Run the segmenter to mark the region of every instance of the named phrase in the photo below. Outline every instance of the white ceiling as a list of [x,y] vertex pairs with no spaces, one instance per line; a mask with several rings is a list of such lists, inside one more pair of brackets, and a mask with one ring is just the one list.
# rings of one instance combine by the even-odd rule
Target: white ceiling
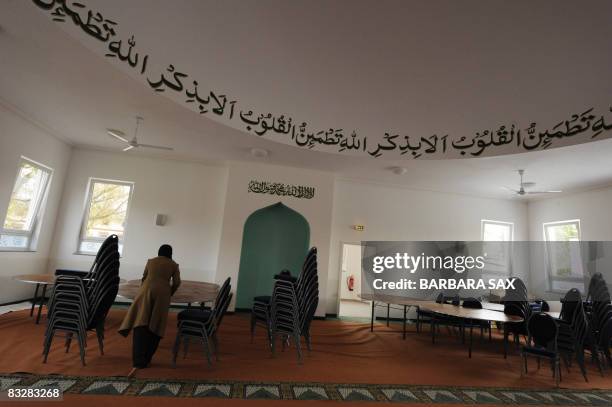
[[[612,102],[612,54],[610,50],[612,2],[588,2],[550,1],[532,2],[462,1],[407,2],[323,1],[187,1],[170,3],[161,0],[131,1],[88,0],[87,4],[104,11],[137,36],[137,45],[183,67],[185,71],[196,72],[212,86],[262,111],[284,112],[307,119],[313,126],[357,128],[378,133],[385,129],[422,134],[453,132],[460,134],[511,120],[523,122],[557,120],[592,105],[606,110]],[[371,159],[305,150],[254,136],[193,112],[165,95],[156,94],[130,71],[104,57],[101,51],[27,1],[6,0],[0,17],[0,55],[7,56],[0,65],[0,99],[53,133],[77,145],[120,151],[120,147],[103,130],[108,127],[119,128],[131,133],[137,113],[145,117],[140,142],[175,146],[165,157],[201,161],[252,160],[247,151],[254,146],[270,150],[266,162],[335,172],[340,177],[423,189],[492,197],[510,197],[500,186],[518,184],[516,169],[527,168],[527,180],[536,181],[539,189],[561,189],[568,192],[612,184],[612,140],[517,155],[461,160],[391,160]],[[398,165],[408,168],[407,175],[396,176],[387,169]]]

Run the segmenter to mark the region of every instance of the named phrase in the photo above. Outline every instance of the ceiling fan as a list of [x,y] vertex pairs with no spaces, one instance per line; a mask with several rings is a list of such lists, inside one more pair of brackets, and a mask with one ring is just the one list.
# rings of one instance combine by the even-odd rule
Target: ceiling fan
[[141,121],[144,119],[138,115],[136,118],[136,126],[133,138],[129,140],[125,137],[125,133],[123,131],[114,129],[107,129],[107,133],[114,138],[123,142],[127,144],[127,145],[122,151],[126,152],[132,149],[140,147],[150,148],[170,151],[175,150],[170,147],[138,143],[137,138],[138,129]]
[[535,194],[552,193],[561,193],[561,190],[551,190],[539,191],[525,190],[535,186],[537,184],[534,182],[525,182],[523,179],[525,170],[519,168],[518,173],[520,177],[520,185],[518,190],[506,187],[503,188],[511,191],[520,196]]

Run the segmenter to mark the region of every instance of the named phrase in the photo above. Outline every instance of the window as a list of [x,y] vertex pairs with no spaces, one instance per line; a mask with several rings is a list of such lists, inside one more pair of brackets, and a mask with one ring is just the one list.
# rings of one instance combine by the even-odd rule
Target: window
[[3,225],[0,231],[0,249],[9,250],[34,250],[36,232],[41,219],[47,190],[50,183],[52,173],[51,169],[26,158],[22,157],[14,186],[11,195]]
[[506,222],[491,220],[481,220],[481,238],[483,242],[483,253],[485,253],[485,271],[489,273],[506,274],[510,274],[511,267],[510,262],[510,242],[513,241],[513,230],[514,224],[510,222]]
[[582,263],[580,251],[580,220],[570,220],[558,222],[543,223],[546,244],[548,276],[549,278],[549,288],[555,292],[564,292],[579,285],[581,286],[584,284]]
[[483,241],[500,241],[507,242],[513,240],[513,223],[489,220],[481,220],[481,233]]
[[77,253],[82,254],[96,254],[104,239],[112,234],[116,234],[120,239],[119,250],[122,251],[129,205],[133,189],[133,183],[128,182],[94,179],[90,179],[84,216]]

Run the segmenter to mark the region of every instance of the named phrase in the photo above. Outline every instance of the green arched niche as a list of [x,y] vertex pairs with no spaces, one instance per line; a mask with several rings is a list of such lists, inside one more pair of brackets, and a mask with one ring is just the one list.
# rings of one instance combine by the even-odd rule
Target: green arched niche
[[299,273],[309,247],[310,230],[308,222],[301,214],[279,202],[279,203],[265,207],[254,212],[247,218],[244,227],[238,279],[236,308],[248,309],[252,307],[253,297],[263,295],[271,295],[273,287],[273,276],[284,269],[288,269],[296,277]]

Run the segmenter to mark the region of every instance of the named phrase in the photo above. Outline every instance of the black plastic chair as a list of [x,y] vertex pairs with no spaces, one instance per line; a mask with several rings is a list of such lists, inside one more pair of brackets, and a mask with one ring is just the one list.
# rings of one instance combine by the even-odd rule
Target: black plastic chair
[[283,348],[293,336],[298,352],[298,359],[301,363],[301,350],[299,343],[302,336],[304,337],[308,350],[311,351],[311,341],[310,326],[318,305],[319,297],[317,254],[317,248],[313,247],[309,251],[302,266],[301,271],[297,279],[285,273],[280,274],[275,276],[275,283],[272,296],[255,297],[251,317],[251,343],[253,339],[256,325],[263,325],[266,329],[270,348],[274,354],[275,350],[274,337],[280,334]]
[[209,366],[212,366],[211,357],[214,354],[219,361],[219,344],[217,336],[217,332],[221,324],[223,317],[227,311],[230,302],[232,297],[231,290],[230,278],[227,278],[219,290],[212,309],[189,309],[181,311],[177,316],[177,324],[178,328],[173,350],[172,364],[175,368],[176,362],[182,340],[184,343],[184,358],[188,352],[189,340],[191,338],[199,340],[203,343],[205,352]]
[[557,345],[558,333],[558,329],[556,321],[550,315],[543,313],[532,314],[527,324],[528,335],[527,342],[521,349],[521,357],[523,362],[521,370],[521,375],[528,373],[527,360],[528,355],[537,357],[538,365],[538,369],[540,366],[540,359],[545,358],[550,360],[552,364],[553,376],[557,388],[561,379],[560,358]]
[[119,266],[118,237],[112,234],[102,244],[91,268],[86,274],[73,272],[69,273],[59,270],[48,305],[48,312],[47,325],[43,345],[43,363],[46,363],[52,342],[56,333],[61,332],[65,334],[65,348],[68,353],[72,339],[76,335],[79,345],[81,361],[85,366],[85,352],[88,331],[95,330],[101,354],[104,355],[104,322],[118,292],[119,280]]
[[559,333],[558,338],[558,349],[564,358],[566,366],[570,366],[572,357],[575,357],[584,378],[588,382],[585,363],[585,344],[588,334],[588,324],[582,301],[580,301],[571,306],[572,318],[571,322],[569,323],[562,319],[558,320]]

